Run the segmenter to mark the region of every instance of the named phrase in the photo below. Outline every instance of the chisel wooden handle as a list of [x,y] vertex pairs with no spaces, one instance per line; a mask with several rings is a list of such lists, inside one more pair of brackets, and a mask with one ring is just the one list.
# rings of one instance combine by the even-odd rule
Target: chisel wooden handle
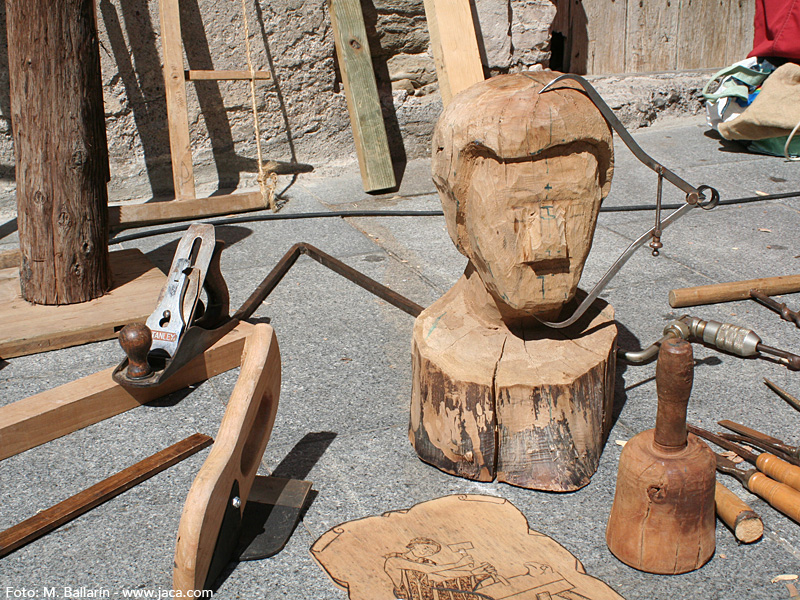
[[782,483],[771,479],[763,473],[755,472],[749,479],[747,485],[748,489],[760,496],[770,504],[771,506],[797,522],[800,523],[800,492]]
[[734,533],[735,537],[743,543],[751,543],[761,538],[763,534],[763,524],[760,518],[750,507],[731,491],[717,481],[715,493],[715,503],[717,515]]
[[764,452],[759,455],[756,461],[756,465],[759,470],[771,478],[783,483],[796,490],[800,490],[800,467],[791,464],[769,453]]

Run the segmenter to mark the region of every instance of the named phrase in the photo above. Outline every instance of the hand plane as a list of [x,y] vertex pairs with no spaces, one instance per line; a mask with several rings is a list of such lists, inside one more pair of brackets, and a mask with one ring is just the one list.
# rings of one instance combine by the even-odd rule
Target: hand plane
[[[112,377],[118,384],[137,387],[156,386],[235,327],[238,320],[230,318],[228,289],[220,270],[220,255],[225,243],[216,240],[213,226],[208,224],[192,224],[179,242],[168,274],[167,281],[159,296],[156,308],[144,323],[129,324],[122,329],[119,336],[120,343],[127,356],[114,371]],[[206,298],[205,304],[200,297],[204,290]]]
[[[179,242],[165,285],[160,294],[157,306],[146,322],[126,325],[119,333],[120,344],[128,357],[113,371],[113,380],[124,386],[146,387],[159,385],[193,358],[207,349],[254,313],[301,255],[305,255],[411,315],[416,316],[423,310],[421,306],[309,244],[303,242],[293,245],[249,297],[233,315],[229,315],[229,293],[220,269],[220,256],[224,242],[215,240],[213,224],[192,224]],[[204,305],[200,298],[204,290],[207,301]]]

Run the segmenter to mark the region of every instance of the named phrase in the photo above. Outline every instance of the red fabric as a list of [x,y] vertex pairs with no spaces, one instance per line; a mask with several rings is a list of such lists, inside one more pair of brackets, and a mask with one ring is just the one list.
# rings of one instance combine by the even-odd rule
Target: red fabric
[[781,57],[800,61],[800,0],[756,0],[756,7],[754,23],[754,48],[748,57]]

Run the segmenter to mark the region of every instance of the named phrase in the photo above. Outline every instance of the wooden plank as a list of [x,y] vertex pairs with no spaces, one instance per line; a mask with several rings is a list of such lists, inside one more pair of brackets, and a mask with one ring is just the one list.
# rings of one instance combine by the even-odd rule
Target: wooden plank
[[731,11],[730,0],[682,0],[680,7],[680,17],[678,23],[676,61],[676,69],[681,70],[708,68],[720,68],[727,65],[727,47],[732,41],[729,32],[730,23],[728,16]]
[[431,47],[434,57],[443,105],[447,106],[454,95],[472,85],[484,79],[484,75],[479,52],[476,33],[469,0],[424,0],[424,5],[431,43]]
[[531,529],[523,513],[507,500],[494,496],[461,494],[427,501],[411,507],[339,524],[325,532],[310,548],[311,554],[335,585],[344,591],[339,597],[351,600],[382,600],[396,598],[449,600],[494,599],[517,600],[625,600],[603,581],[588,574],[580,560],[554,539]]
[[271,72],[265,71],[257,71],[253,72],[242,70],[185,70],[185,79],[188,81],[212,81],[235,80],[251,80],[251,78],[257,80],[272,80]]
[[396,185],[384,122],[361,7],[359,0],[329,0],[329,8],[339,63],[364,190],[368,192],[394,188]]
[[185,86],[182,40],[178,0],[159,0],[159,7],[161,31],[161,40],[170,144],[172,162],[174,189],[177,199],[196,198],[188,120],[187,98]]
[[194,454],[213,443],[212,437],[197,433],[135,464],[59,503],[0,533],[0,557],[4,556],[72,520]]
[[755,5],[754,0],[729,0],[727,48],[722,66],[727,66],[744,59],[753,48]]
[[155,202],[140,204],[123,204],[109,207],[109,227],[112,231],[153,224],[223,215],[241,212],[267,209],[268,205],[260,191],[213,196],[205,198],[195,198],[178,201]]
[[4,459],[121,413],[239,366],[246,337],[254,326],[243,322],[203,354],[196,357],[161,385],[155,387],[125,388],[114,382],[112,378],[113,367],[41,393],[0,407],[0,460]]
[[105,295],[89,302],[59,306],[33,305],[22,299],[19,286],[19,270],[14,267],[0,270],[0,356],[4,359],[67,347],[114,337],[119,327],[137,320],[145,320],[155,305],[166,278],[138,249],[128,249],[110,253],[109,258],[113,281],[112,290]]
[[627,6],[626,53],[625,71],[631,73],[675,70],[676,63],[678,22],[680,3],[675,0],[649,0],[645,2],[629,2]]
[[243,516],[250,491],[273,427],[278,408],[281,377],[281,360],[277,340],[270,325],[261,323],[255,326],[246,343],[240,374],[227,405],[217,436],[217,442],[194,480],[184,505],[178,531],[174,561],[173,589],[183,591],[185,597],[193,597],[192,591],[205,589],[213,583],[232,557],[236,546],[217,546],[230,498],[230,491],[236,484],[240,501],[239,515]]
[[15,267],[19,267],[20,263],[20,251],[18,247],[13,249],[0,252],[0,269],[3,269]]
[[[627,22],[627,3],[619,1],[609,3],[608,0],[585,0],[581,3],[575,3],[570,18],[573,35],[570,51],[570,71],[575,73],[596,74],[612,74],[625,72],[625,45]],[[581,30],[586,32],[585,44],[581,44]]]

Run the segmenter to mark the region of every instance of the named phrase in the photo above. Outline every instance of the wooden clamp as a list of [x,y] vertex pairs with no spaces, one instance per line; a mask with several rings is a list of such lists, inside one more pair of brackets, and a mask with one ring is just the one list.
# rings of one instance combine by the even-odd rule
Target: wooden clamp
[[276,417],[280,388],[281,364],[278,344],[272,327],[266,324],[257,324],[245,344],[240,375],[226,409],[215,444],[193,483],[186,500],[178,530],[174,562],[173,585],[175,591],[182,591],[187,596],[197,590],[207,589],[226,566],[236,548],[244,510]]

